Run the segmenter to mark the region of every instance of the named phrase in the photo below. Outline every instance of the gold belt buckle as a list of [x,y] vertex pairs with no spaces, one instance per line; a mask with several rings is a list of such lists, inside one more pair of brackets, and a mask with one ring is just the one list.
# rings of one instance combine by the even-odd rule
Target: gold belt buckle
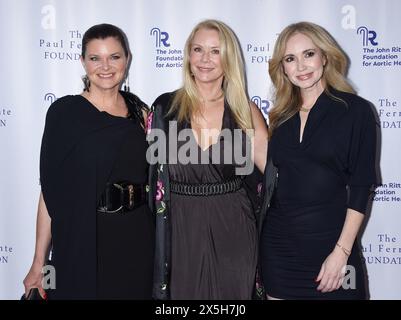
[[[135,191],[134,186],[131,184],[126,184],[126,182],[119,183],[121,184],[115,183],[113,184],[116,188],[120,190],[121,196],[122,206],[120,206],[126,209],[126,210],[130,210],[134,207]],[[127,192],[129,193],[126,195],[126,191]],[[128,197],[128,199],[127,200],[126,196]]]
[[134,206],[134,199],[135,193],[134,186],[132,185],[128,185],[129,204],[129,209],[132,209]]

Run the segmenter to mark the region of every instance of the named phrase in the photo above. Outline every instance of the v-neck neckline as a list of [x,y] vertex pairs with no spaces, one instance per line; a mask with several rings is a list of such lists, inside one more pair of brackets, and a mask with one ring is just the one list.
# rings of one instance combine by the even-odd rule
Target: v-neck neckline
[[306,118],[304,127],[301,134],[302,121],[301,114],[302,113],[298,112],[299,124],[299,136],[298,140],[299,144],[302,144],[303,140],[304,142],[304,137],[308,122],[309,117],[312,110],[310,110]]
[[302,134],[302,138],[300,130],[301,126],[301,119],[300,112],[296,112],[295,123],[295,128],[294,128],[298,146],[304,146],[310,139],[317,126],[319,125],[326,114],[328,109],[324,107],[325,101],[330,98],[324,90],[316,100],[313,106],[309,112],[307,119],[306,119],[304,128]]
[[211,143],[206,149],[203,149],[197,140],[194,130],[192,127],[192,123],[190,121],[189,126],[189,127],[191,130],[192,135],[197,146],[202,152],[208,152],[213,146],[218,144],[221,138],[222,131],[225,129],[225,125],[226,109],[226,103],[224,102],[223,112],[221,124],[221,128],[219,134],[215,143]]

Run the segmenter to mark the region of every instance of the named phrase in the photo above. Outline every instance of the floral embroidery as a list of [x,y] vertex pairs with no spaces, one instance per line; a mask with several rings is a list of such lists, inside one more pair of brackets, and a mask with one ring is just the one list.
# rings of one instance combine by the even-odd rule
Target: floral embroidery
[[154,112],[152,111],[154,110],[150,111],[147,117],[146,126],[146,134],[149,135],[151,131],[152,124]]
[[263,184],[261,181],[259,184],[258,182],[257,189],[257,194],[259,197],[262,193],[262,190]]
[[157,182],[156,189],[156,201],[162,201],[164,194],[165,191],[164,188],[162,181],[158,180]]
[[255,291],[256,297],[254,297],[258,300],[265,300],[266,298],[266,293],[262,282],[260,276],[260,271],[258,267],[256,271],[255,287]]
[[164,213],[166,209],[166,205],[164,201],[160,201],[159,205],[157,205],[157,213],[159,214]]
[[164,213],[166,209],[166,203],[162,200],[164,199],[165,189],[162,179],[161,175],[163,171],[163,165],[159,165],[157,170],[158,176],[159,177],[156,184],[156,193],[155,197],[157,210],[157,214]]

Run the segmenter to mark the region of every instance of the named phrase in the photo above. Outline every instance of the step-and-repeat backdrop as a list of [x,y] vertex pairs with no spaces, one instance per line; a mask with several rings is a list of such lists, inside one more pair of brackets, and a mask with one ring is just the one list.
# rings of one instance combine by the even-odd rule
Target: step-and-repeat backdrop
[[173,90],[180,86],[183,47],[188,34],[196,23],[207,18],[215,18],[226,22],[236,33],[241,43],[246,64],[249,95],[266,116],[271,106],[271,85],[267,69],[277,35],[287,24],[303,20],[321,24],[335,37],[348,55],[351,62],[349,76],[359,93],[375,105],[381,129],[381,172],[383,184],[376,192],[372,209],[362,236],[362,242],[368,273],[371,299],[401,299],[401,170],[400,166],[401,126],[401,0],[304,0],[300,1],[286,0],[115,0],[111,1],[101,0],[0,0],[0,42],[1,48],[0,73],[0,299],[18,299],[23,291],[22,281],[31,264],[34,250],[36,213],[39,192],[39,153],[46,112],[51,103],[63,95],[80,93],[82,89],[81,77],[84,72],[79,60],[82,34],[92,25],[105,22],[114,24],[122,28],[128,36],[133,55],[129,77],[131,89],[150,105],[160,93]]

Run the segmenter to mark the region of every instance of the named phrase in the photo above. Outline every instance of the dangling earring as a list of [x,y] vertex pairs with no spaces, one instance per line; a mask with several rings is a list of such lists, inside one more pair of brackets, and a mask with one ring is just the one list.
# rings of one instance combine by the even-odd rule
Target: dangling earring
[[129,92],[130,91],[129,82],[129,76],[127,75],[124,82],[124,86],[123,87],[125,92]]
[[89,91],[90,85],[90,81],[87,75],[86,75],[82,77],[82,80],[84,84],[84,91],[90,92]]

